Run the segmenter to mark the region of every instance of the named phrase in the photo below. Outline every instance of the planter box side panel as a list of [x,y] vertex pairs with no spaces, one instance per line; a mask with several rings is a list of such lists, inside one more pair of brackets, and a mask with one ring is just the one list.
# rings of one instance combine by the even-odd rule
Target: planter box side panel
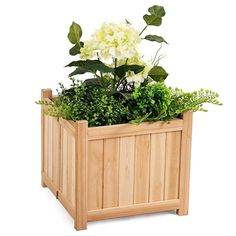
[[59,179],[60,165],[60,126],[56,118],[44,115],[44,124],[43,129],[44,127],[43,150],[43,163],[42,170],[43,174],[44,182],[56,196],[59,188],[59,183],[60,183]]
[[73,218],[75,214],[75,149],[75,130],[73,126],[68,122],[64,120],[58,120],[57,118],[45,115],[44,116],[43,131],[43,159],[42,163],[43,179],[44,184],[48,187],[59,200],[68,211]]
[[[139,130],[138,135],[130,133],[126,136],[120,131],[120,137],[115,134],[115,137],[111,137],[111,134],[108,135],[108,128],[106,128],[104,138],[98,138],[103,136],[103,127],[100,128],[100,135],[96,139],[89,137],[88,146],[88,201],[89,221],[100,216],[102,218],[103,213],[106,214],[106,210],[123,208],[127,211],[126,207],[131,207],[144,206],[148,209],[148,204],[154,205],[158,202],[173,200],[174,210],[179,207],[178,195],[179,197],[179,185],[180,153],[182,129],[182,120],[176,122],[176,125],[166,125],[161,133],[159,127],[156,131],[152,129],[148,130],[146,123],[143,130]],[[157,123],[158,128],[161,123]],[[90,133],[90,127],[87,132]],[[173,128],[172,132],[169,127]]]

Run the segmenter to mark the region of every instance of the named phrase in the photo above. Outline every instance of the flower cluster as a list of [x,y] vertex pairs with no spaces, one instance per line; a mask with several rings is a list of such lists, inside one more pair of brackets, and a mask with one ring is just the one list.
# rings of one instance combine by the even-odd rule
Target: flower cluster
[[112,58],[116,58],[118,60],[126,59],[127,58],[131,58],[137,55],[137,45],[141,42],[141,38],[136,30],[128,24],[103,23],[100,29],[96,30],[91,39],[84,42],[83,48],[81,48],[81,52],[80,57],[83,59],[92,59],[98,55],[103,60],[108,60]]
[[[159,65],[160,57],[158,54],[161,47],[162,43],[167,43],[163,37],[155,35],[151,35],[141,36],[148,26],[160,26],[162,22],[162,18],[165,14],[165,11],[163,7],[154,5],[148,9],[150,15],[145,14],[143,18],[146,23],[145,27],[139,32],[127,21],[124,23],[103,23],[100,28],[93,33],[90,39],[81,42],[82,33],[82,29],[79,24],[72,22],[68,36],[69,40],[74,45],[70,50],[70,54],[74,56],[79,54],[81,60],[72,62],[66,66],[77,68],[68,76],[71,77],[81,74],[88,73],[92,73],[94,76],[94,82],[89,79],[88,83],[98,85],[105,86],[109,91],[114,90],[111,92],[132,92],[135,87],[155,81],[156,82],[163,82],[169,74]],[[152,41],[160,46],[155,46],[157,51],[151,64],[149,64],[143,60],[143,56],[139,51],[139,44],[144,40]]]

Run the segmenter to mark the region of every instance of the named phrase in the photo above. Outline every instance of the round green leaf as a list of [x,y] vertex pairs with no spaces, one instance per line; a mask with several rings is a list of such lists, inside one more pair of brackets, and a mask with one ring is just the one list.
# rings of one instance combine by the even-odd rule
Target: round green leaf
[[143,18],[147,25],[160,26],[162,22],[162,18],[158,16],[152,15],[147,15],[147,14],[143,16]]
[[151,7],[147,10],[151,13],[150,14],[158,17],[162,17],[165,16],[165,12],[164,7],[156,5],[155,5]]
[[155,66],[149,71],[148,75],[155,81],[158,82],[162,82],[167,78],[168,74],[161,66]]
[[69,31],[68,36],[69,41],[73,44],[79,44],[82,34],[82,30],[79,24],[78,24],[74,22],[73,22],[71,26],[70,27]]

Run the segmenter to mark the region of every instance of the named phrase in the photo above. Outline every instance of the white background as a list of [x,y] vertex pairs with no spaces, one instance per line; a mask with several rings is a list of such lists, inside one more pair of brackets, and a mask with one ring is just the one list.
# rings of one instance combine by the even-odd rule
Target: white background
[[[170,1],[152,0],[120,0],[116,1],[106,0],[38,0],[0,0],[0,110],[1,114],[0,145],[0,235],[66,235],[125,235],[182,235],[236,235],[235,217],[236,207],[236,170],[236,137],[235,113],[236,93],[235,83],[236,75],[236,36],[235,32],[236,18],[234,0],[174,0]],[[59,81],[67,83],[69,70],[63,67],[72,59],[67,53],[71,46],[66,37],[71,21],[78,21],[84,29],[84,40],[104,21],[120,21],[126,18],[139,30],[144,26],[142,16],[152,4],[164,5],[167,13],[162,25],[159,29],[153,28],[150,32],[162,35],[170,44],[162,50],[168,56],[161,62],[170,74],[167,81],[169,85],[191,90],[202,88],[210,88],[219,92],[224,106],[220,107],[209,106],[210,113],[195,113],[194,120],[191,181],[190,216],[182,217],[169,213],[164,213],[89,223],[87,231],[78,232],[74,231],[72,219],[47,189],[42,189],[40,183],[40,107],[33,102],[40,98],[40,89],[50,87],[55,89]],[[145,54],[154,53],[155,44],[151,44]]]

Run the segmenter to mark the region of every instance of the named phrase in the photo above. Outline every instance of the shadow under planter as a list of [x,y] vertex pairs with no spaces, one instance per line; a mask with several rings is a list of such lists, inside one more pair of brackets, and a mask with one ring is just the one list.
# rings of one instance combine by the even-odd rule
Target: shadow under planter
[[[126,124],[88,128],[88,121],[79,121],[75,122],[48,116],[43,113],[46,107],[42,106],[42,186],[50,189],[75,220],[75,230],[87,229],[87,222],[118,217],[173,210],[177,210],[178,215],[188,215],[190,165],[192,130],[192,112],[184,112],[181,119],[176,119],[168,122],[143,123],[139,125]],[[42,92],[42,99],[53,99],[52,90],[45,88]]]

